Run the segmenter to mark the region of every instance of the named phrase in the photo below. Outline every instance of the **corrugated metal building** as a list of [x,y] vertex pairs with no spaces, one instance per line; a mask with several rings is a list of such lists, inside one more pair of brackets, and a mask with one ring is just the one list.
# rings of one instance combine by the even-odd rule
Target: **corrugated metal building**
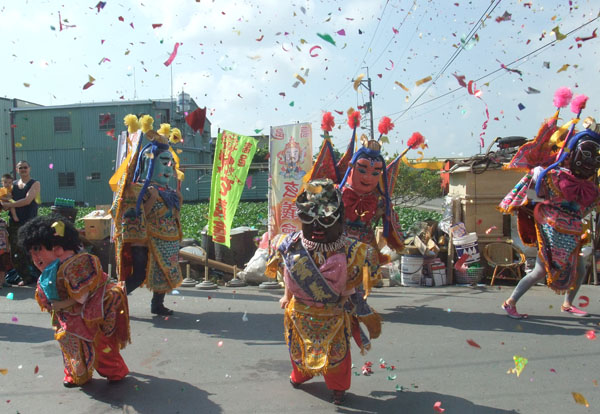
[[14,176],[14,167],[12,137],[11,125],[12,125],[10,112],[12,108],[21,107],[36,107],[40,105],[17,99],[0,98],[0,175],[7,173],[12,173]]
[[[107,183],[114,172],[118,135],[126,129],[122,119],[128,114],[150,114],[154,119],[155,128],[166,122],[181,129],[185,144],[176,145],[182,150],[180,157],[182,164],[212,164],[210,144],[210,123],[207,118],[202,134],[193,132],[184,120],[184,111],[194,111],[197,107],[196,103],[186,97],[185,107],[168,100],[149,100],[78,104],[55,106],[12,108],[14,124],[16,161],[23,159],[31,163],[31,176],[41,182],[42,203],[53,203],[56,197],[68,198],[88,205],[111,204],[113,195]],[[186,171],[186,178],[182,185],[184,201],[199,201],[201,179],[199,171]]]

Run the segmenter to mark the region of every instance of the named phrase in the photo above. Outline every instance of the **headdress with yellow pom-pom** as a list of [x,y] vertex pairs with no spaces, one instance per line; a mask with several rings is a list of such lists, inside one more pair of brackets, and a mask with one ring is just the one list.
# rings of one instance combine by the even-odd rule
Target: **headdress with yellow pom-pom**
[[141,129],[142,133],[150,142],[141,148],[141,137],[138,145],[136,165],[132,179],[132,183],[140,180],[144,162],[144,158],[148,158],[149,162],[144,183],[137,200],[136,211],[138,215],[141,213],[141,204],[154,172],[154,163],[157,155],[168,150],[171,153],[175,162],[175,169],[178,181],[184,180],[184,174],[179,168],[179,158],[177,154],[170,144],[174,144],[182,141],[181,131],[177,128],[172,128],[168,123],[163,123],[157,131],[153,129],[154,120],[151,116],[147,115],[142,116],[139,120],[133,115],[129,115],[125,117],[125,123],[128,127],[129,133],[134,128]]

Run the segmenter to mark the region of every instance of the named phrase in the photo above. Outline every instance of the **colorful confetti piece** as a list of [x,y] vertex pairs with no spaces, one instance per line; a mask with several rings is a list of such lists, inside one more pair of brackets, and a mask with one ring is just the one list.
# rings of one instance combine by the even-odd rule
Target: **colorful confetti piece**
[[590,301],[589,297],[582,295],[579,299],[580,301],[578,305],[578,306],[583,308],[588,306]]
[[416,86],[419,86],[432,80],[432,78],[431,76],[427,76],[415,82]]
[[576,403],[583,405],[586,407],[589,407],[589,403],[588,402],[583,395],[577,392],[572,392],[573,397]]
[[335,46],[336,44],[332,37],[328,34],[323,34],[317,33],[317,37],[318,35],[319,37],[327,42],[328,42]]
[[469,339],[466,341],[470,346],[481,349],[481,346],[474,341],[475,340]]
[[589,340],[595,340],[597,338],[594,330],[588,330],[585,335]]
[[509,374],[514,373],[519,377],[522,372],[528,361],[527,359],[518,355],[512,356],[515,363],[515,368],[510,369],[507,373]]
[[440,412],[441,413],[445,411],[445,409],[441,407],[442,402],[438,401],[434,403],[433,408],[436,412]]

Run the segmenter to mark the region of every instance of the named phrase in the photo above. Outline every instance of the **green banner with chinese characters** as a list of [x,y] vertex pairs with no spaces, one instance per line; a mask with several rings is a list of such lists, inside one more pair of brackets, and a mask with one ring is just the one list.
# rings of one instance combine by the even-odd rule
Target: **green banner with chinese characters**
[[251,137],[236,134],[229,131],[223,131],[218,137],[215,150],[211,186],[209,211],[208,234],[212,236],[213,241],[230,247],[230,235],[231,225],[244,188],[249,168],[257,147],[257,140]]

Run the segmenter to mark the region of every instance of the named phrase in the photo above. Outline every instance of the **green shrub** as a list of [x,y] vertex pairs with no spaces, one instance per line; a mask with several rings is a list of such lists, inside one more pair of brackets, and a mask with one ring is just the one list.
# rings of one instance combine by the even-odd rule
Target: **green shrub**
[[[237,227],[244,226],[257,228],[261,234],[267,229],[268,209],[268,203],[266,202],[240,202],[235,217],[234,216],[232,227]],[[181,220],[184,238],[193,238],[200,241],[202,229],[208,224],[208,203],[203,203],[187,204],[182,205]],[[440,213],[428,211],[423,211],[410,208],[404,208],[396,206],[395,209],[398,214],[401,227],[404,231],[410,228],[415,222],[424,221],[429,219],[438,221],[442,218]],[[81,229],[85,226],[81,218],[95,209],[92,207],[77,207],[78,212],[76,224],[76,227]],[[40,207],[38,215],[47,215],[51,213],[51,207]],[[1,216],[6,220],[8,220],[7,212],[2,212]]]

